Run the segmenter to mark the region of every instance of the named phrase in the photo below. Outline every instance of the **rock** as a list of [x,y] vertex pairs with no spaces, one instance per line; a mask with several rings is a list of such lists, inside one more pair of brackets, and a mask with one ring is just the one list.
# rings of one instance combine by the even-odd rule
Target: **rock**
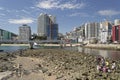
[[49,72],[48,71],[47,75],[50,76],[53,74]]
[[61,74],[57,75],[56,79],[59,79],[65,77]]
[[7,78],[13,73],[9,71],[5,71],[7,72],[1,72],[0,75],[0,80],[7,80]]
[[83,80],[81,78],[77,78],[74,80]]
[[81,74],[83,75],[81,76],[88,76],[88,73],[86,72]]
[[43,73],[47,72],[49,70],[47,68],[43,68],[41,69]]
[[31,72],[32,71],[26,70],[23,71],[24,75],[29,75]]
[[41,68],[42,67],[41,64],[37,64],[39,68],[40,67]]

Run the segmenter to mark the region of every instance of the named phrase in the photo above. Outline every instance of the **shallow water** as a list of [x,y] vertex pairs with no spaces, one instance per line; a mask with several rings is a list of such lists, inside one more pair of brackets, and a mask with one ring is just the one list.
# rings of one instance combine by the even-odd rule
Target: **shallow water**
[[120,58],[120,51],[114,50],[108,50],[94,49],[90,48],[76,47],[68,47],[70,48],[65,48],[69,50],[74,50],[80,52],[88,54],[96,55],[100,55],[105,58],[110,58],[115,60],[119,60]]
[[3,52],[12,52],[22,49],[28,49],[30,47],[26,46],[0,46],[0,50],[3,50]]
[[[76,51],[88,54],[99,55],[103,56],[105,58],[110,58],[116,60],[120,59],[120,51],[112,50],[107,50],[93,49],[89,48],[77,47],[67,47],[63,48],[63,49]],[[12,52],[22,49],[27,49],[30,47],[26,46],[0,46],[0,50],[3,50],[5,52]],[[51,49],[56,49],[61,47],[57,47],[53,46],[55,47],[51,46],[47,47],[43,46],[41,47],[40,48],[44,49],[42,48],[48,49],[46,48]]]

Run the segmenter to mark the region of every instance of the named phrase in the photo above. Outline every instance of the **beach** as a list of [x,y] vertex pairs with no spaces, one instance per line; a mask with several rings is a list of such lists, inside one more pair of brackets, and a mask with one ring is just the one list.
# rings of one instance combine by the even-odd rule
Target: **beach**
[[[100,71],[100,73],[96,68],[97,64],[96,63],[96,56],[82,53],[77,52],[68,50],[60,49],[31,49],[27,50],[22,50],[7,54],[6,53],[2,54],[0,54],[0,62],[1,60],[0,69],[0,79],[3,80],[120,80],[120,75],[119,77],[120,71],[120,61],[115,61],[117,66],[115,70],[111,70],[110,72],[104,72]],[[111,59],[107,59],[105,60],[109,62],[109,67],[111,68],[112,61]],[[5,74],[4,76],[2,75]]]

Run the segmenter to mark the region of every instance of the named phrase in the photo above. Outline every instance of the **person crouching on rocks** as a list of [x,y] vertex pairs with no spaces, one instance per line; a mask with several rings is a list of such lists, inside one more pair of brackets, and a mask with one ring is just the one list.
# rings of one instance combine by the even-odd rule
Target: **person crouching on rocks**
[[116,69],[116,65],[115,61],[112,61],[112,64],[111,69],[114,70]]
[[102,67],[99,65],[97,65],[97,71],[100,71],[98,72],[102,71]]

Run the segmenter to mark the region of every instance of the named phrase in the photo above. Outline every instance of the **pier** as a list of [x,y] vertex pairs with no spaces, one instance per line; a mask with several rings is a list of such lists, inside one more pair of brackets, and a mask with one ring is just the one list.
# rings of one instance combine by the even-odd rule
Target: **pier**
[[[33,41],[34,40],[27,41],[23,41],[15,40],[17,41],[9,40],[0,40],[0,45],[5,44],[14,44],[12,45],[17,44],[29,44],[29,48],[32,49],[34,45],[34,43],[41,44],[45,44],[43,45],[50,46],[50,45],[53,46],[60,46],[62,49],[62,47],[66,47],[66,43],[62,40],[47,40]],[[72,46],[72,43],[70,43],[69,46]]]

